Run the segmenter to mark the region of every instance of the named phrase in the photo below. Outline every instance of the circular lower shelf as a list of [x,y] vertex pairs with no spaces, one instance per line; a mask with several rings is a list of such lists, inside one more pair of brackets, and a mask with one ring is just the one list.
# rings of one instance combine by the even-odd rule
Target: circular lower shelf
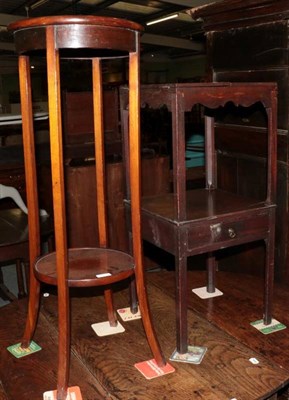
[[[123,280],[133,275],[135,264],[132,256],[126,253],[117,250],[100,248],[74,248],[68,250],[68,260],[69,266],[68,271],[68,286],[73,287],[85,287],[105,285]],[[42,282],[53,285],[57,285],[56,258],[56,252],[52,252],[41,257],[35,262],[34,269],[36,278]]]

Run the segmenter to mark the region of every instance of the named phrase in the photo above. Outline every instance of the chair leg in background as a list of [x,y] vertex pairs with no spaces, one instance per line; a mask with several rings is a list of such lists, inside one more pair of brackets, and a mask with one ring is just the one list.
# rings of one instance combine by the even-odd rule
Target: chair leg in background
[[18,292],[18,299],[20,299],[26,297],[25,287],[24,280],[23,272],[22,267],[22,261],[21,259],[17,259],[16,262],[16,272],[17,276]]

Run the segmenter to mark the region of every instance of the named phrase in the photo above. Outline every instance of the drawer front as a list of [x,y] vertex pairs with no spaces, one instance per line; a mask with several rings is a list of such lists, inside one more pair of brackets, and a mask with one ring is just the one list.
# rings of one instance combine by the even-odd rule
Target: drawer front
[[258,240],[266,238],[269,230],[270,216],[270,211],[268,210],[257,213],[253,216],[248,217],[248,216],[243,217],[237,216],[226,219],[217,219],[213,221],[207,221],[201,224],[195,224],[187,227],[188,231],[188,252],[195,252],[199,249],[203,249],[203,251],[209,251],[223,247],[228,247],[244,243],[248,241]]

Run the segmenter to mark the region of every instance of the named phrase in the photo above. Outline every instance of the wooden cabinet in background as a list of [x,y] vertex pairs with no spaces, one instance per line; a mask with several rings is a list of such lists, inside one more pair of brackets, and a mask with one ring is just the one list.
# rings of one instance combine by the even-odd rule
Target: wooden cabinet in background
[[[65,170],[67,185],[66,189],[67,195],[67,206],[68,220],[71,221],[68,230],[68,240],[71,247],[86,246],[95,246],[98,242],[98,238],[96,208],[96,190],[94,169],[94,165],[84,165],[80,166],[67,166]],[[128,249],[128,236],[127,232],[123,201],[125,197],[125,173],[122,161],[116,163],[106,163],[107,185],[107,192],[110,247],[124,251]],[[143,194],[150,195],[165,193],[169,192],[169,161],[168,157],[156,157],[142,160],[142,182]],[[73,215],[73,219],[69,217]]]
[[[276,241],[275,263],[276,277],[282,281],[289,282],[289,160],[288,132],[289,126],[289,62],[288,58],[289,40],[289,6],[288,1],[280,0],[226,0],[190,10],[194,19],[201,18],[206,32],[207,44],[209,79],[216,82],[278,82],[278,124],[277,199]],[[220,168],[218,179],[220,186],[238,193],[259,198],[263,196],[266,177],[266,133],[264,129],[264,115],[260,112],[260,108],[254,107],[246,114],[240,113],[225,118],[221,116],[216,132],[216,144],[218,151],[218,164]],[[220,265],[224,268],[237,268],[241,271],[261,270],[263,263],[264,251],[261,245],[249,246],[244,246],[231,253],[220,261]],[[240,185],[246,175],[246,185]],[[242,134],[239,133],[242,126]]]
[[[65,91],[62,96],[64,116],[63,119],[63,125],[64,139],[66,144],[73,144],[78,143],[93,142],[94,138],[93,113],[93,101],[92,92],[69,92]],[[104,127],[105,133],[105,142],[113,142],[121,140],[119,126],[118,103],[118,87],[104,87],[103,92]]]

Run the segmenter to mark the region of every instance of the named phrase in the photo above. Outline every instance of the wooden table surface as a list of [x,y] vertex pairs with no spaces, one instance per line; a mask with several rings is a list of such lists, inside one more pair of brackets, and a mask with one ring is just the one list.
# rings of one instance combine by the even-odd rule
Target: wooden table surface
[[[193,287],[203,286],[205,281],[205,272],[189,272],[190,292],[188,294],[190,307],[188,320],[190,344],[208,347],[206,355],[200,365],[177,363],[170,363],[177,369],[174,373],[157,379],[147,380],[133,367],[135,363],[152,358],[140,320],[123,322],[126,332],[115,336],[97,337],[91,328],[91,324],[105,320],[105,309],[103,297],[93,290],[91,296],[85,296],[83,291],[72,291],[72,358],[70,380],[71,386],[77,385],[81,387],[83,399],[88,400],[110,399],[131,400],[155,400],[182,399],[225,400],[277,399],[277,391],[289,384],[289,333],[288,329],[268,335],[263,335],[250,326],[250,322],[262,318],[262,283],[260,279],[239,274],[224,272],[217,272],[218,288],[224,292],[223,296],[208,300],[201,300],[190,291]],[[43,392],[54,389],[56,385],[57,351],[57,298],[51,291],[51,296],[42,298],[42,306],[35,341],[42,347],[41,351],[21,359],[16,359],[6,350],[7,346],[19,342],[24,325],[26,300],[17,301],[0,309],[0,382],[0,400],[37,400],[42,398]],[[161,345],[167,358],[171,355],[175,347],[174,276],[173,272],[162,271],[148,273],[148,290],[153,316]],[[289,302],[289,294],[281,288],[275,288],[275,299],[274,317],[289,325],[287,309]],[[126,290],[116,292],[115,301],[117,307],[128,306],[128,294]],[[248,360],[253,357],[259,359],[259,365],[254,365]]]

